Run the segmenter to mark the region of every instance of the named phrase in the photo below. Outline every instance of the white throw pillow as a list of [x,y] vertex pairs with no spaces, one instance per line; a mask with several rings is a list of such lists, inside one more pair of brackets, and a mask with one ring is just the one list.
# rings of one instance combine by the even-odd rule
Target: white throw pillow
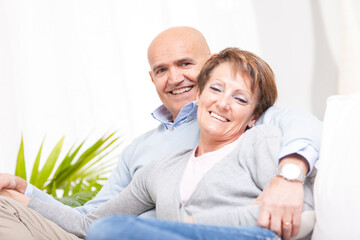
[[333,96],[328,99],[327,104],[324,121],[320,157],[317,165],[318,171],[315,182],[314,192],[316,223],[312,239],[319,240],[337,240],[341,239],[352,240],[360,240],[360,94],[345,96]]

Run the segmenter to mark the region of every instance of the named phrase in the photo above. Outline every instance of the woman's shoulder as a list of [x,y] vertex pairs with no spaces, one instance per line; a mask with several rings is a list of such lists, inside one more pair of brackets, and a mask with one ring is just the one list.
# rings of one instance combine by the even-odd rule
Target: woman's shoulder
[[245,136],[249,138],[263,139],[266,138],[280,138],[282,137],[282,133],[280,129],[276,126],[268,124],[262,124],[255,126],[245,132],[244,135]]

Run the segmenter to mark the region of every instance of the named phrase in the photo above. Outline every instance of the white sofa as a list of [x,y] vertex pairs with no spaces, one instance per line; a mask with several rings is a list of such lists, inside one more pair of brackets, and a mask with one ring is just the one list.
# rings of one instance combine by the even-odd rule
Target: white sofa
[[315,208],[316,222],[312,238],[314,240],[360,240],[360,93],[352,95],[344,96],[333,96],[328,99],[324,120],[322,142],[320,154],[320,158],[317,164],[318,171],[315,182],[314,188]]

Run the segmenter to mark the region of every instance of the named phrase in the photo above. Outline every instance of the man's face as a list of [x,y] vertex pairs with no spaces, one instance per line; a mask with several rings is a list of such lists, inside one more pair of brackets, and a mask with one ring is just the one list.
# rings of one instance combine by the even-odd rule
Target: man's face
[[148,56],[151,69],[149,73],[159,96],[164,105],[171,112],[174,121],[179,112],[184,105],[195,100],[197,92],[196,79],[202,67],[209,56],[196,42],[186,41],[179,39],[174,39],[171,41],[159,41],[159,44],[155,44],[149,51],[149,56]]

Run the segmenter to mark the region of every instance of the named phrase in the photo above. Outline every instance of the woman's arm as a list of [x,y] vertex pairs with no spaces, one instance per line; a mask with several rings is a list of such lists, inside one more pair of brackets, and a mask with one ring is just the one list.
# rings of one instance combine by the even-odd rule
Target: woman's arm
[[56,206],[42,201],[36,198],[32,198],[27,206],[38,212],[43,216],[49,219],[57,224],[65,230],[80,237],[85,237],[86,232],[91,223],[95,220],[102,217],[115,214],[127,214],[138,215],[154,207],[154,204],[151,199],[146,188],[146,173],[144,172],[145,168],[136,174],[133,180],[125,190],[113,198],[102,205],[91,213],[84,215],[72,208],[67,206]]

